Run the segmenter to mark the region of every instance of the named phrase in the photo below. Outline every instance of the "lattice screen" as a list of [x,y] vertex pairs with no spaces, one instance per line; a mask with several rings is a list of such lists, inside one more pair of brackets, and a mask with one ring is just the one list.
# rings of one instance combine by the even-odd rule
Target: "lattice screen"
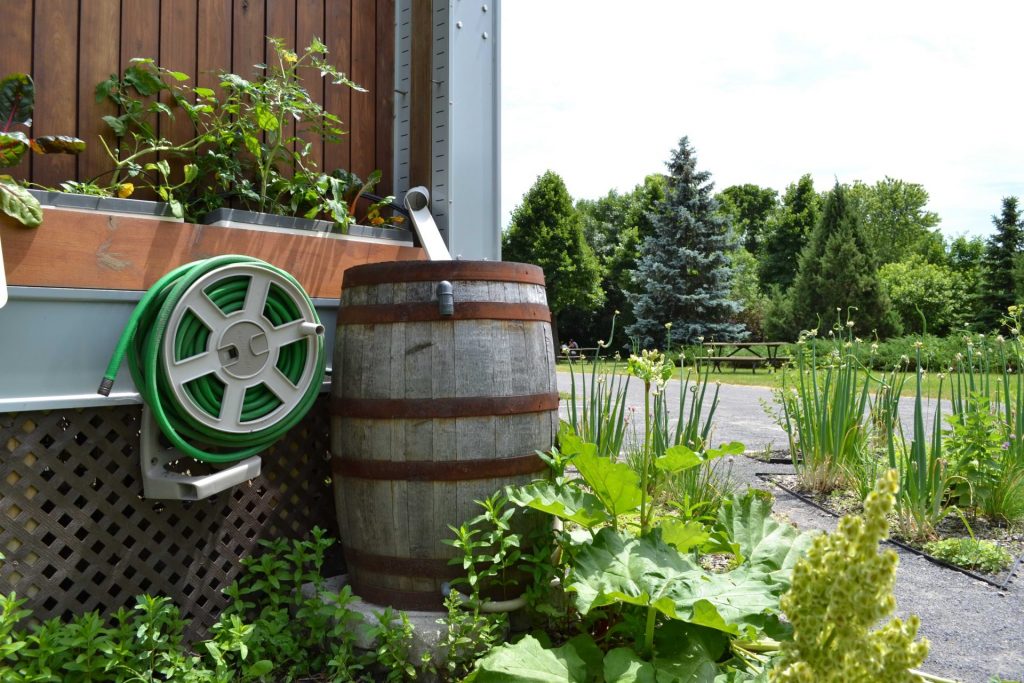
[[[0,414],[0,551],[8,558],[0,564],[0,592],[16,591],[39,620],[97,609],[103,612],[134,603],[134,596],[143,593],[170,595],[192,621],[189,638],[202,637],[226,602],[221,590],[235,579],[241,567],[239,560],[258,549],[258,539],[303,536],[316,524],[337,535],[330,484],[326,400],[321,399],[307,417],[263,456],[262,477],[199,502],[143,500],[138,458],[140,406]],[[329,558],[328,574],[340,572],[340,551]]]

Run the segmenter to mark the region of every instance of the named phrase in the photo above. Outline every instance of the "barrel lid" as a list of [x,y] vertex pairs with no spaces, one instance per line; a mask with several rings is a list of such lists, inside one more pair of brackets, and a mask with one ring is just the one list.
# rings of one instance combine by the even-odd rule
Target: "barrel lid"
[[536,265],[496,261],[395,261],[360,265],[349,268],[344,273],[343,288],[376,284],[433,281],[487,281],[545,285],[543,270]]

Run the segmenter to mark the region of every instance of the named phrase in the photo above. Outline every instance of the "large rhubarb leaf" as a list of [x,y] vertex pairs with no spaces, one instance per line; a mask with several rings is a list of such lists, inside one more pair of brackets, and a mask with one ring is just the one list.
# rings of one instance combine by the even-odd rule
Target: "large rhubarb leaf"
[[616,648],[607,653],[603,663],[605,683],[656,683],[654,666],[649,662],[642,660],[631,648]]
[[678,619],[739,636],[742,628],[750,626],[760,630],[764,628],[768,614],[778,610],[779,597],[786,588],[786,584],[772,582],[766,574],[751,571],[749,565],[721,574],[702,573],[688,581],[674,583],[672,592]]
[[609,514],[616,517],[639,509],[642,496],[639,475],[625,463],[615,461],[598,455],[596,445],[584,442],[576,436],[565,434],[560,439],[562,455],[571,456],[571,463],[577,470],[597,497],[601,500]]
[[584,615],[594,608],[621,602],[645,607],[652,606],[672,618],[677,618],[673,589],[680,583],[695,579],[701,572],[690,560],[655,535],[639,537],[607,528],[600,529],[592,543],[579,549],[567,582],[567,590],[576,594],[576,606]]
[[771,515],[771,503],[755,496],[736,496],[719,510],[718,520],[734,543],[738,545],[752,574],[762,573],[769,574],[772,582],[783,584],[783,592],[788,586],[792,569],[811,544],[812,534],[799,531],[792,525],[775,520]]
[[693,549],[704,545],[710,538],[710,534],[705,526],[699,522],[693,520],[685,521],[674,518],[663,518],[657,523],[665,542],[673,546],[680,552],[686,553]]
[[[465,679],[465,683],[589,683],[597,679],[600,672],[599,651],[588,637],[577,637],[558,648],[546,649],[532,636],[528,635],[514,644],[507,644],[495,648],[478,661],[473,672]],[[599,659],[594,662],[595,652]]]
[[572,485],[559,486],[550,482],[540,481],[516,488],[509,488],[508,495],[511,502],[524,507],[530,507],[588,528],[610,521],[601,501],[592,494]]

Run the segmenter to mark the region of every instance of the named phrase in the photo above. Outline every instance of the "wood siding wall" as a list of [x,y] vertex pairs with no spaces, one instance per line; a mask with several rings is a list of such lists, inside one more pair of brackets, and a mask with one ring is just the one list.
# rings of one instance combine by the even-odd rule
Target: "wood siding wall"
[[[220,70],[252,76],[256,64],[266,61],[267,36],[283,37],[291,48],[302,49],[316,36],[327,44],[332,62],[370,92],[359,93],[311,80],[309,90],[333,113],[340,117],[349,133],[340,144],[314,145],[311,154],[326,171],[344,167],[364,177],[377,168],[384,172],[383,194],[392,190],[394,66],[394,2],[390,0],[3,0],[0,32],[0,77],[12,72],[29,72],[35,80],[37,94],[32,135],[60,134],[76,135],[87,142],[86,152],[79,156],[27,157],[11,174],[48,187],[69,179],[87,180],[111,167],[97,136],[108,133],[101,116],[113,113],[108,105],[95,103],[94,86],[114,72],[121,73],[133,57],[152,57],[162,66],[187,73],[201,86],[215,85]],[[189,123],[182,116],[158,132],[165,137],[186,139]]]

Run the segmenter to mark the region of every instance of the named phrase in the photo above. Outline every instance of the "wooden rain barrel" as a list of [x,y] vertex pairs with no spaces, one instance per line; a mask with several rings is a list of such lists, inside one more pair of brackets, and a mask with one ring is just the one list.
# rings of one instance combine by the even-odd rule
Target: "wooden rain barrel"
[[[460,574],[448,561],[462,553],[441,541],[454,537],[448,525],[457,526],[482,511],[473,501],[487,497],[508,483],[527,483],[545,471],[545,464],[534,452],[551,448],[558,428],[558,401],[553,344],[542,269],[535,266],[501,262],[450,261],[446,262],[390,262],[352,267],[345,272],[335,340],[331,409],[332,472],[339,526],[353,592],[371,603],[416,610],[442,610],[442,584]],[[443,281],[451,282],[454,298],[453,315],[443,316],[439,309],[437,287]]]

